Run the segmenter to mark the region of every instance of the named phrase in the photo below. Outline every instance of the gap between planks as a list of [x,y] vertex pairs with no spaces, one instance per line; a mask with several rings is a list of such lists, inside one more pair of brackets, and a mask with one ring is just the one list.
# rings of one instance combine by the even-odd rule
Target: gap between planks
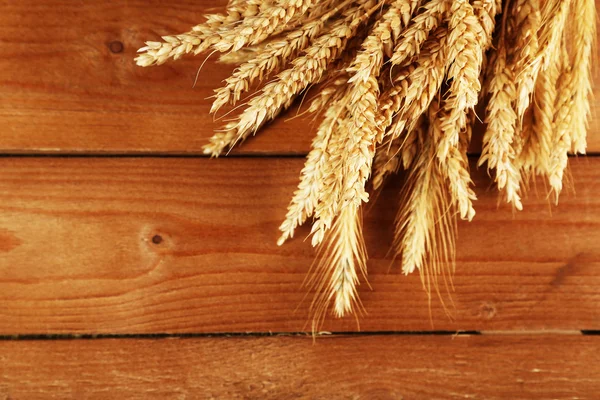
[[513,331],[509,330],[495,331],[432,331],[397,331],[335,332],[320,332],[313,335],[308,332],[223,332],[201,333],[175,333],[125,334],[35,334],[13,335],[0,335],[0,341],[79,340],[125,339],[136,340],[215,338],[257,338],[280,337],[311,337],[315,338],[356,336],[367,337],[390,336],[476,336],[548,336],[565,335],[571,336],[576,335],[595,336],[600,335],[600,331],[576,330],[533,330]]

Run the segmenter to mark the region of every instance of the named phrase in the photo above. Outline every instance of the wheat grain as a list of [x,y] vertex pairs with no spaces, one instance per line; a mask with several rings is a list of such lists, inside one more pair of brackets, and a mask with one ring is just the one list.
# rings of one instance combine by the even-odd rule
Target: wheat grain
[[348,83],[349,76],[344,70],[340,73],[336,74],[335,78],[325,85],[310,103],[307,112],[312,113],[317,113],[321,111],[339,100],[344,94],[346,90],[346,86]]
[[221,130],[217,132],[209,139],[209,143],[203,146],[203,153],[212,157],[217,157],[223,153],[227,149],[235,142],[238,136],[238,132],[237,127],[238,123],[234,121],[226,124]]
[[278,241],[278,245],[282,245],[287,239],[293,237],[295,229],[306,221],[306,219],[312,216],[317,205],[322,188],[325,174],[324,168],[326,165],[329,155],[327,151],[331,140],[332,135],[336,127],[336,122],[342,117],[343,119],[346,104],[343,100],[345,89],[326,111],[325,117],[318,129],[316,137],[313,139],[311,151],[309,153],[304,167],[301,173],[301,180],[288,207],[288,211],[285,219],[279,228],[282,234]]
[[559,77],[558,60],[549,63],[548,67],[539,72],[534,93],[534,99],[532,103],[534,123],[532,133],[530,140],[526,143],[521,156],[522,162],[526,170],[532,170],[539,175],[547,175],[549,171],[549,163],[554,132],[554,122],[555,104],[557,95],[556,88]]
[[379,144],[383,141],[385,131],[392,123],[394,117],[400,110],[404,103],[404,99],[412,82],[411,76],[413,76],[416,66],[412,64],[397,71],[392,82],[392,85],[381,95],[378,102],[377,125],[381,127],[375,141]]
[[393,65],[399,65],[410,59],[419,53],[422,45],[427,39],[431,31],[438,27],[442,21],[443,17],[450,8],[451,1],[447,0],[431,0],[423,6],[423,11],[413,18],[409,27],[401,34],[390,61]]
[[[472,0],[473,12],[480,22],[482,29],[480,39],[485,52],[491,47],[493,34],[495,29],[495,17],[501,10],[501,0]],[[538,0],[530,0],[534,2]]]
[[401,144],[399,139],[391,141],[390,145],[380,146],[376,149],[375,157],[373,163],[373,169],[371,182],[374,191],[380,190],[383,186],[387,177],[392,174],[397,173],[401,165],[400,150],[400,146]]
[[320,33],[326,21],[317,20],[297,30],[293,31],[286,36],[284,40],[271,42],[262,51],[258,52],[254,58],[242,64],[230,77],[225,80],[226,85],[216,90],[216,94],[210,112],[215,113],[224,105],[229,103],[234,104],[240,99],[242,94],[247,91],[252,83],[256,81],[261,81],[271,73],[279,70],[286,65],[289,60],[296,58],[300,51],[307,47],[312,39]]

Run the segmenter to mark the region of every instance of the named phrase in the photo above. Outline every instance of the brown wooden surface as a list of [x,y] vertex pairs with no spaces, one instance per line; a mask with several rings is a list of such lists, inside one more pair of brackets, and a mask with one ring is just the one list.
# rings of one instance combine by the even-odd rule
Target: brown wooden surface
[[[103,333],[303,331],[310,301],[301,302],[306,291],[301,285],[315,254],[301,231],[295,241],[280,248],[275,245],[278,227],[302,166],[302,159],[226,159],[222,160],[165,158],[0,158],[0,334],[35,333]],[[572,160],[572,178],[576,183],[576,194],[564,195],[558,208],[550,207],[544,195],[530,195],[523,212],[513,214],[507,206],[497,204],[496,192],[482,170],[474,173],[479,196],[476,221],[459,225],[454,321],[447,318],[437,298],[431,302],[433,326],[429,318],[429,306],[417,275],[403,276],[387,257],[398,186],[391,185],[367,215],[365,228],[371,259],[369,264],[372,292],[364,284],[359,289],[369,314],[361,319],[362,331],[573,329],[600,329],[600,158]],[[330,320],[323,329],[333,331],[356,330],[355,320]]]
[[[210,101],[206,99],[234,67],[214,64],[215,55],[202,69],[196,87],[192,88],[196,73],[205,57],[191,58],[157,68],[143,69],[135,66],[133,60],[136,50],[147,40],[157,40],[159,35],[180,33],[201,20],[201,14],[216,6],[224,4],[225,0],[115,0],[111,2],[67,0],[5,0],[0,2],[3,11],[0,15],[0,88],[0,152],[16,153],[31,152],[60,153],[88,152],[101,153],[199,153],[214,129],[222,126],[208,115]],[[315,129],[307,126],[312,120],[305,118],[284,122],[282,118],[236,152],[248,154],[302,154],[307,152]],[[592,123],[592,134],[589,139],[589,152],[600,152],[600,126],[596,119]],[[597,113],[600,96],[596,96],[593,109]]]
[[[0,0],[0,156],[30,154],[36,157],[0,157],[0,400],[61,399],[243,398],[416,399],[597,399],[600,392],[600,337],[576,335],[581,330],[600,330],[600,157],[572,159],[570,180],[577,190],[567,190],[559,207],[550,206],[541,183],[529,195],[523,212],[515,213],[498,201],[496,192],[484,170],[473,172],[479,198],[475,222],[460,224],[451,319],[436,298],[429,303],[417,275],[404,277],[386,256],[400,181],[388,187],[365,219],[372,291],[363,283],[359,290],[368,314],[360,318],[362,333],[345,337],[344,332],[357,330],[355,319],[328,320],[322,330],[343,333],[312,340],[305,336],[252,337],[247,332],[295,332],[307,330],[309,298],[302,283],[315,256],[302,229],[293,242],[277,248],[277,230],[301,169],[302,159],[271,156],[306,154],[314,131],[310,119],[278,120],[235,153],[268,156],[212,160],[196,157],[130,157],[126,155],[196,155],[220,122],[212,122],[207,98],[233,68],[208,61],[192,87],[202,56],[147,70],[134,66],[133,57],[143,41],[186,30],[201,19],[201,14],[226,0],[123,0],[107,1],[49,0]],[[117,339],[78,338],[77,334],[154,334],[168,332],[193,337],[160,339],[121,336]],[[482,331],[484,335],[460,336],[405,333],[431,330]],[[600,123],[592,121],[589,151],[600,153]],[[50,340],[49,334],[63,334],[72,340]],[[203,337],[221,332],[237,332],[236,336]],[[598,115],[599,101],[594,101],[593,112]],[[118,157],[88,157],[91,153]]]
[[539,336],[375,336],[320,338],[314,344],[308,337],[218,338],[145,340],[109,340],[0,342],[0,399],[165,399],[217,398],[222,399],[427,399],[596,399],[600,389],[600,337],[562,336]]

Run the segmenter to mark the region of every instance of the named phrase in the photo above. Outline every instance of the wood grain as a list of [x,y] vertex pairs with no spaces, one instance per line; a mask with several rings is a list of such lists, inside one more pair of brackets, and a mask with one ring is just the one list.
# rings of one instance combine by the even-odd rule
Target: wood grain
[[[304,330],[310,296],[304,301],[302,282],[315,254],[303,239],[308,230],[301,231],[297,239],[282,247],[276,247],[277,229],[295,185],[302,159],[235,158],[222,160],[167,158],[81,158],[7,157],[0,161],[0,334],[31,333],[109,333],[295,331]],[[363,284],[359,290],[368,314],[360,319],[362,331],[573,329],[600,329],[600,158],[573,159],[572,176],[578,191],[564,195],[558,208],[549,206],[546,196],[530,194],[523,212],[513,214],[506,206],[497,204],[496,192],[483,171],[474,173],[479,196],[477,217],[472,224],[460,224],[453,313],[455,320],[449,319],[436,297],[429,305],[417,275],[403,276],[387,257],[398,186],[393,184],[381,195],[376,206],[367,213],[365,230],[370,253],[369,276],[373,291]],[[323,329],[331,331],[356,331],[355,319],[329,320]]]
[[[144,69],[134,66],[135,51],[147,40],[156,40],[161,35],[183,32],[199,21],[201,13],[223,4],[225,0],[139,0],[89,1],[83,6],[81,0],[3,0],[0,18],[0,125],[0,152],[9,153],[157,153],[198,154],[213,130],[222,126],[208,115],[210,101],[206,99],[233,68],[208,61],[201,72],[196,87],[191,88],[198,69],[204,57],[193,58],[155,68]],[[302,154],[307,152],[314,132],[310,119],[283,120],[295,115],[292,111],[246,143],[238,152],[245,154]],[[589,152],[600,152],[600,125],[593,120],[590,132]],[[599,96],[595,96],[594,114],[598,114]]]
[[155,399],[219,398],[226,399],[471,399],[595,399],[600,391],[600,337],[555,335],[551,336],[367,336],[319,338],[314,344],[310,338],[294,337],[175,339],[149,340],[0,341],[0,399],[104,399],[108,398]]

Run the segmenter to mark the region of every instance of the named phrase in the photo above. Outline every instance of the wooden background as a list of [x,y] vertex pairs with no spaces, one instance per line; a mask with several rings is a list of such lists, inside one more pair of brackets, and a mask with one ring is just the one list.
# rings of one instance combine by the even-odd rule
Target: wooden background
[[302,282],[315,253],[301,237],[282,247],[275,246],[278,229],[312,138],[311,119],[278,120],[227,158],[212,160],[201,156],[201,147],[219,124],[208,113],[212,91],[233,69],[208,61],[195,87],[191,88],[202,58],[188,59],[158,68],[140,69],[131,61],[144,40],[185,30],[221,0],[116,0],[111,2],[67,0],[0,0],[0,271],[0,399],[215,398],[364,398],[368,399],[461,398],[595,399],[600,397],[600,187],[600,122],[592,122],[589,143],[590,156],[570,159],[570,185],[558,207],[550,206],[542,183],[529,193],[524,211],[516,214],[499,202],[485,170],[472,169],[479,197],[475,222],[459,225],[453,316],[447,317],[438,301],[429,305],[417,275],[403,277],[386,257],[399,184],[392,182],[366,217],[371,292],[364,284],[359,291],[369,314],[360,319],[360,333],[353,318],[327,321],[324,330],[335,333],[314,340],[305,333],[308,307]]

